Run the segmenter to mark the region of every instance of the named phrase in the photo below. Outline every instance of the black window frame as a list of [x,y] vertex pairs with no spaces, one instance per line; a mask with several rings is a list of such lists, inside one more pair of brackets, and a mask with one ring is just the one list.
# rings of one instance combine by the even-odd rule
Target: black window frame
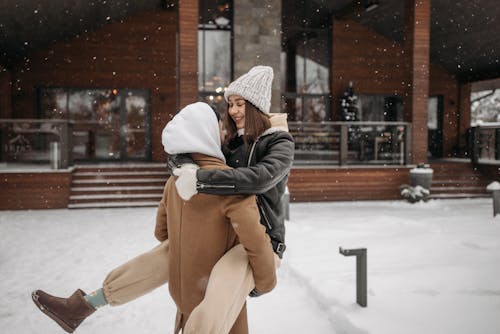
[[[229,57],[230,61],[229,82],[233,81],[234,69],[234,1],[231,0],[223,1],[212,0],[214,2],[228,3],[229,7],[228,12],[229,10],[230,23],[225,26],[220,26],[216,24],[206,24],[202,22],[204,15],[207,11],[207,2],[211,0],[201,0],[199,2],[199,8],[200,16],[199,14],[198,32],[203,31],[213,31],[215,30],[230,31],[230,55]],[[198,68],[198,83],[200,74],[202,77],[203,89],[199,85],[198,94],[199,100],[204,101],[209,103],[213,100],[222,97],[223,99],[224,90],[219,92],[212,90],[208,90],[204,89],[206,80],[205,75],[205,39],[203,33],[203,39],[201,43],[202,49],[198,49],[199,58],[202,55],[203,68]],[[209,101],[205,100],[209,97]],[[223,112],[223,110],[219,110],[219,112]]]

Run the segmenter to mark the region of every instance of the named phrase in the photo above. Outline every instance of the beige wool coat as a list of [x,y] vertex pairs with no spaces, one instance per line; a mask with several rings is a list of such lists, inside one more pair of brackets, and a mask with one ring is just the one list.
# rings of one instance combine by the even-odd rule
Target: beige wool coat
[[[256,288],[263,293],[273,289],[276,284],[275,260],[269,237],[261,224],[255,196],[243,196],[239,195],[225,196],[198,194],[186,202],[179,197],[175,185],[175,177],[170,177],[165,187],[162,199],[157,212],[155,235],[159,241],[169,240],[169,290],[181,316],[181,325],[184,326],[191,312],[203,299],[210,272],[219,259],[230,249],[240,243],[244,246],[253,272]],[[216,169],[228,168],[220,159],[200,154],[191,154],[199,168]],[[246,307],[244,306],[230,333],[244,333],[248,331],[246,312]]]

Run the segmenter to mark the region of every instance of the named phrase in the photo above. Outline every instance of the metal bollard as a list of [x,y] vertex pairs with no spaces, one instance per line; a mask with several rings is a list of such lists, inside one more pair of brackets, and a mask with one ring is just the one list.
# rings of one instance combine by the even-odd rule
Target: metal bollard
[[52,169],[59,169],[61,166],[61,153],[60,149],[59,142],[50,142],[49,148],[50,164]]
[[493,190],[493,217],[494,217],[498,214],[500,214],[500,192],[499,190],[495,190],[494,192]]
[[283,207],[285,218],[285,219],[289,221],[290,219],[290,194],[288,188],[289,187],[286,187],[285,192],[283,196]]
[[500,183],[496,181],[491,183],[486,187],[487,191],[492,193],[493,203],[493,217],[494,217],[498,214],[500,214]]
[[363,307],[367,306],[367,248],[349,249],[344,249],[341,247],[339,247],[339,253],[345,256],[356,256],[356,300],[359,305]]

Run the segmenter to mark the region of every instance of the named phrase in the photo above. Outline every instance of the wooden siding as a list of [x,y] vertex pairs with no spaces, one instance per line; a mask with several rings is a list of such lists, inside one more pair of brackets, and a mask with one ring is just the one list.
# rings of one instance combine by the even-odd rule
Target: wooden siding
[[[340,98],[351,80],[357,94],[394,94],[404,97],[410,93],[408,88],[411,82],[409,57],[405,56],[405,48],[401,45],[352,20],[333,20],[332,68],[332,113],[334,120],[340,120]],[[430,67],[430,72],[419,73],[423,80],[429,80],[428,95],[443,95],[443,157],[454,156],[457,150],[458,136],[464,136],[465,130],[458,131],[457,125],[460,119],[461,124],[470,118],[470,109],[461,109],[462,115],[458,115],[459,96],[457,79],[442,67],[436,64],[425,65],[425,69]],[[427,102],[420,101],[418,116],[415,120],[413,115],[406,115],[405,121],[410,121],[421,130],[414,132],[414,139],[419,148],[417,152],[419,159],[424,159],[421,155],[427,152]],[[419,45],[419,52],[416,57],[422,58],[427,51],[421,50]],[[412,110],[411,103],[405,99],[405,109]],[[424,86],[419,90],[425,90]]]
[[500,182],[500,164],[492,165],[487,165],[483,164],[481,165],[477,165],[474,167],[481,172],[486,178],[488,178],[489,182],[498,181]]
[[409,183],[409,168],[388,168],[384,167],[378,168],[294,168],[291,173],[288,184],[290,195],[290,200],[296,202],[319,201],[380,200],[401,199],[399,187],[400,185]]
[[66,171],[62,172],[35,172],[13,173],[0,173],[0,210],[43,209],[67,208],[69,202],[71,178],[71,171]]
[[40,86],[87,88],[145,88],[151,90],[152,100],[152,161],[161,161],[166,158],[160,140],[163,127],[176,111],[176,45],[177,13],[173,11],[159,11],[144,13],[120,22],[112,22],[95,31],[87,33],[66,41],[60,41],[43,49],[37,50],[25,59],[14,65],[11,72],[13,82],[12,93],[13,117],[18,118],[35,118],[35,87]]
[[332,110],[336,120],[340,120],[340,100],[350,81],[352,80],[356,94],[396,94],[402,96],[406,93],[407,82],[405,65],[407,61],[402,47],[397,43],[351,20],[333,20],[332,64],[332,81],[333,103]]

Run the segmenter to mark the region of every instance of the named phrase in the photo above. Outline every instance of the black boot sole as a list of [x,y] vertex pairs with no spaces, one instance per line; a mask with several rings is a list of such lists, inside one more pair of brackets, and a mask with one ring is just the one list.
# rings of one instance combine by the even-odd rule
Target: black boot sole
[[39,302],[38,300],[38,296],[34,290],[32,293],[32,299],[35,304],[40,310],[41,311],[53,320],[67,332],[69,333],[73,333],[75,329],[71,327],[67,324],[55,314],[53,313]]

